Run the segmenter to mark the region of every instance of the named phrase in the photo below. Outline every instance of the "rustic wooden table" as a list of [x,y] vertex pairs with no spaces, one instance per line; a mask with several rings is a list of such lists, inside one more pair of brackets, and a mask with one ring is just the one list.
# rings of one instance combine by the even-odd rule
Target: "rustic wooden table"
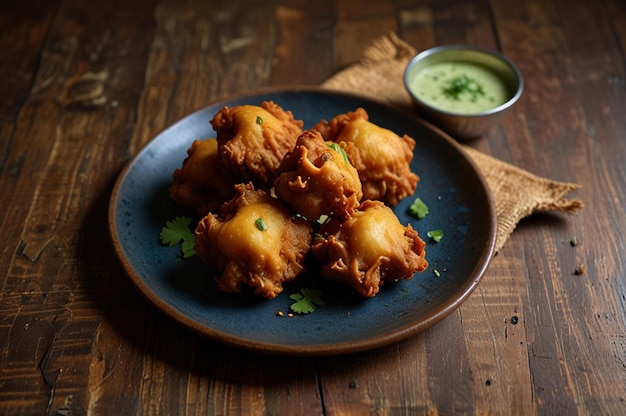
[[[0,327],[0,415],[163,414],[626,414],[626,169],[626,3],[622,0],[439,1],[435,0],[362,1],[227,1],[157,0],[90,2],[79,0],[8,0],[0,3]],[[373,39],[393,31],[420,50],[440,44],[467,43],[500,50],[518,64],[527,82],[524,96],[502,126],[471,144],[478,149],[544,177],[583,185],[574,196],[587,204],[577,215],[537,214],[523,220],[502,251],[493,259],[479,287],[460,308],[426,332],[381,349],[334,357],[279,357],[242,351],[201,337],[164,316],[136,290],[118,263],[108,238],[107,211],[113,185],[125,164],[162,129],[193,111],[219,99],[265,87],[298,84],[316,85],[358,58]],[[573,274],[580,265],[585,265],[585,275]]]

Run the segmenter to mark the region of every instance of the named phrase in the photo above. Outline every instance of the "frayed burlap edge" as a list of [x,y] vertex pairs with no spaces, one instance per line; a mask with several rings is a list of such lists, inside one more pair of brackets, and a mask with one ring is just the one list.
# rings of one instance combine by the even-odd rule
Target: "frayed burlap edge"
[[[495,251],[499,252],[521,219],[539,211],[554,211],[572,213],[583,207],[582,201],[576,199],[570,200],[564,197],[581,186],[576,184],[554,181],[534,175],[526,171],[494,158],[465,145],[461,146],[478,167],[486,181],[495,201],[497,218],[497,233]],[[411,100],[403,85],[403,75],[405,66],[416,53],[414,48],[399,38],[393,32],[376,40],[365,50],[361,61],[339,72],[322,84],[326,88],[361,94],[406,109],[411,108]]]
[[496,252],[500,250],[514,230],[521,219],[539,211],[556,211],[568,213],[573,213],[584,206],[582,201],[564,199],[565,195],[581,187],[580,185],[554,181],[534,175],[526,171],[482,153],[468,146],[462,146],[467,153],[479,168],[486,180],[495,201],[497,218],[497,234],[495,248]]

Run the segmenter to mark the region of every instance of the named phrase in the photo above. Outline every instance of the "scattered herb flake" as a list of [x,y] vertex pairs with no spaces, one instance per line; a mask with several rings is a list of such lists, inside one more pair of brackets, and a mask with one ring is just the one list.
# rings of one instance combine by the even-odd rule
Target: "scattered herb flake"
[[570,242],[570,246],[574,247],[578,245],[578,241],[577,236],[576,238],[575,236],[571,238],[569,244]]
[[433,273],[436,277],[440,277],[441,275],[441,274],[438,269],[433,269]]
[[318,218],[317,222],[319,225],[323,225],[325,223],[329,221],[330,217],[328,215],[324,214],[323,214]]
[[263,118],[261,116],[257,116],[256,119],[256,124],[261,125],[263,124]]
[[427,232],[427,236],[437,243],[439,243],[443,237],[443,231],[441,230],[432,230]]
[[289,308],[294,312],[300,314],[308,314],[314,311],[316,306],[323,306],[324,302],[321,298],[323,292],[318,289],[310,289],[304,288],[298,293],[290,295],[289,298],[295,301]]
[[258,229],[262,231],[264,231],[268,229],[268,228],[264,221],[262,217],[260,217],[255,220],[255,224]]
[[419,198],[416,198],[410,206],[409,209],[409,214],[419,219],[423,219],[429,212],[428,206]]
[[345,162],[349,162],[349,160],[346,152],[345,151],[339,144],[330,142],[332,143],[328,143],[327,146],[336,152],[342,155],[343,159]]
[[163,245],[166,245],[171,247],[182,242],[181,247],[183,258],[187,259],[194,256],[196,254],[194,249],[195,245],[195,236],[190,227],[192,219],[186,216],[180,216],[172,220],[167,222],[165,227],[162,228],[160,235],[160,240]]

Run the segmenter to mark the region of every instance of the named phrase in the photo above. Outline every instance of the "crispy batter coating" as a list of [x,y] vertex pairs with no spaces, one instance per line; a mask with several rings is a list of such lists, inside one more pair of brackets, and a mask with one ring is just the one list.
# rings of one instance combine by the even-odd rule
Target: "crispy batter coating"
[[218,148],[216,139],[195,140],[187,151],[188,155],[183,162],[182,167],[175,170],[173,174],[173,181],[169,189],[170,198],[184,210],[188,213],[202,217],[209,212],[217,212],[224,201],[231,199],[235,195],[233,184],[240,182],[223,164],[218,155]]
[[237,196],[223,205],[219,216],[210,213],[200,221],[196,229],[196,251],[201,260],[215,266],[219,272],[216,281],[219,289],[225,292],[238,293],[245,287],[252,287],[256,293],[268,298],[275,298],[283,289],[281,284],[295,279],[304,269],[303,263],[310,246],[312,229],[304,219],[295,217],[281,202],[270,196],[263,190],[255,190],[252,184],[237,184],[235,188]]
[[260,106],[244,105],[231,108],[227,107],[222,108],[212,119],[211,123],[216,132],[220,155],[225,165],[245,181],[253,181],[257,187],[270,187],[276,176],[276,170],[285,154],[292,149],[298,137],[302,131],[303,121],[295,120],[291,111],[285,111],[278,105],[270,101],[266,101]]
[[367,112],[359,107],[356,111],[336,116],[329,122],[321,121],[312,128],[321,132],[325,139],[339,143],[346,151],[351,162],[359,173],[363,189],[363,198],[380,200],[392,206],[397,204],[400,200],[414,193],[419,179],[417,175],[411,171],[410,164],[413,157],[413,150],[415,146],[415,141],[407,135],[401,137],[389,130],[370,122]]
[[331,280],[341,281],[352,287],[363,297],[372,297],[377,294],[381,285],[402,279],[411,279],[414,273],[425,270],[428,264],[425,258],[425,243],[411,226],[404,227],[390,208],[379,201],[368,200],[363,202],[358,211],[349,219],[345,221],[332,220],[324,225],[314,239],[311,248],[312,252],[322,263],[322,276]]
[[286,155],[278,169],[278,176],[274,183],[276,196],[290,206],[292,210],[302,215],[310,221],[316,221],[323,215],[327,215],[332,218],[347,218],[359,206],[362,195],[361,183],[357,171],[350,163],[344,151],[336,143],[326,143],[319,132],[311,130],[307,130],[299,137],[293,150]]

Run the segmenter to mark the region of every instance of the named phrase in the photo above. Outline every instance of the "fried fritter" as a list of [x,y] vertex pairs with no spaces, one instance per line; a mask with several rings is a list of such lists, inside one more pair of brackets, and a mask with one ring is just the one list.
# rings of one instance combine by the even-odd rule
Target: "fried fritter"
[[288,208],[262,190],[255,190],[252,184],[237,184],[235,188],[237,195],[222,206],[220,216],[210,213],[200,221],[195,231],[196,239],[195,249],[201,260],[216,267],[218,271],[216,278],[218,288],[224,292],[239,293],[245,287],[251,287],[258,294],[267,298],[275,298],[283,289],[281,284],[295,279],[304,269],[304,259],[310,247],[312,229],[304,219],[292,215]]
[[317,221],[323,214],[333,218],[347,218],[359,206],[362,195],[361,183],[357,171],[350,163],[344,150],[335,143],[326,143],[319,132],[311,130],[307,130],[298,138],[294,149],[285,156],[278,170],[278,176],[274,183],[276,196],[287,204],[294,211],[302,215],[310,221]]
[[169,189],[170,198],[185,211],[190,214],[202,217],[209,212],[217,212],[224,201],[231,199],[235,195],[233,184],[240,182],[222,163],[217,152],[218,148],[216,139],[195,140],[187,151],[188,155],[183,162],[182,167],[175,170],[172,176],[173,181]]
[[392,131],[381,127],[369,121],[369,117],[365,109],[359,108],[354,111],[335,116],[330,122],[323,120],[316,124],[313,129],[320,131],[325,139],[338,143],[344,148],[351,162],[359,173],[363,190],[363,199],[381,200],[391,206],[395,205],[402,199],[414,193],[419,179],[417,175],[411,171],[410,165],[415,145],[415,140],[405,134],[402,138]]
[[246,105],[222,108],[212,119],[211,123],[216,132],[220,156],[225,165],[233,172],[247,181],[251,181],[258,187],[270,187],[276,176],[276,170],[285,154],[292,149],[298,137],[302,132],[303,121],[295,120],[291,111],[285,111],[272,101],[265,101],[260,106]]
[[354,214],[347,221],[332,220],[323,226],[313,240],[311,248],[312,252],[322,262],[322,276],[328,279],[342,282],[352,287],[363,297],[373,297],[378,293],[381,285],[403,279],[411,279],[415,273],[425,270],[428,264],[425,258],[425,243],[411,226],[404,227],[390,208],[379,201],[365,200]]

